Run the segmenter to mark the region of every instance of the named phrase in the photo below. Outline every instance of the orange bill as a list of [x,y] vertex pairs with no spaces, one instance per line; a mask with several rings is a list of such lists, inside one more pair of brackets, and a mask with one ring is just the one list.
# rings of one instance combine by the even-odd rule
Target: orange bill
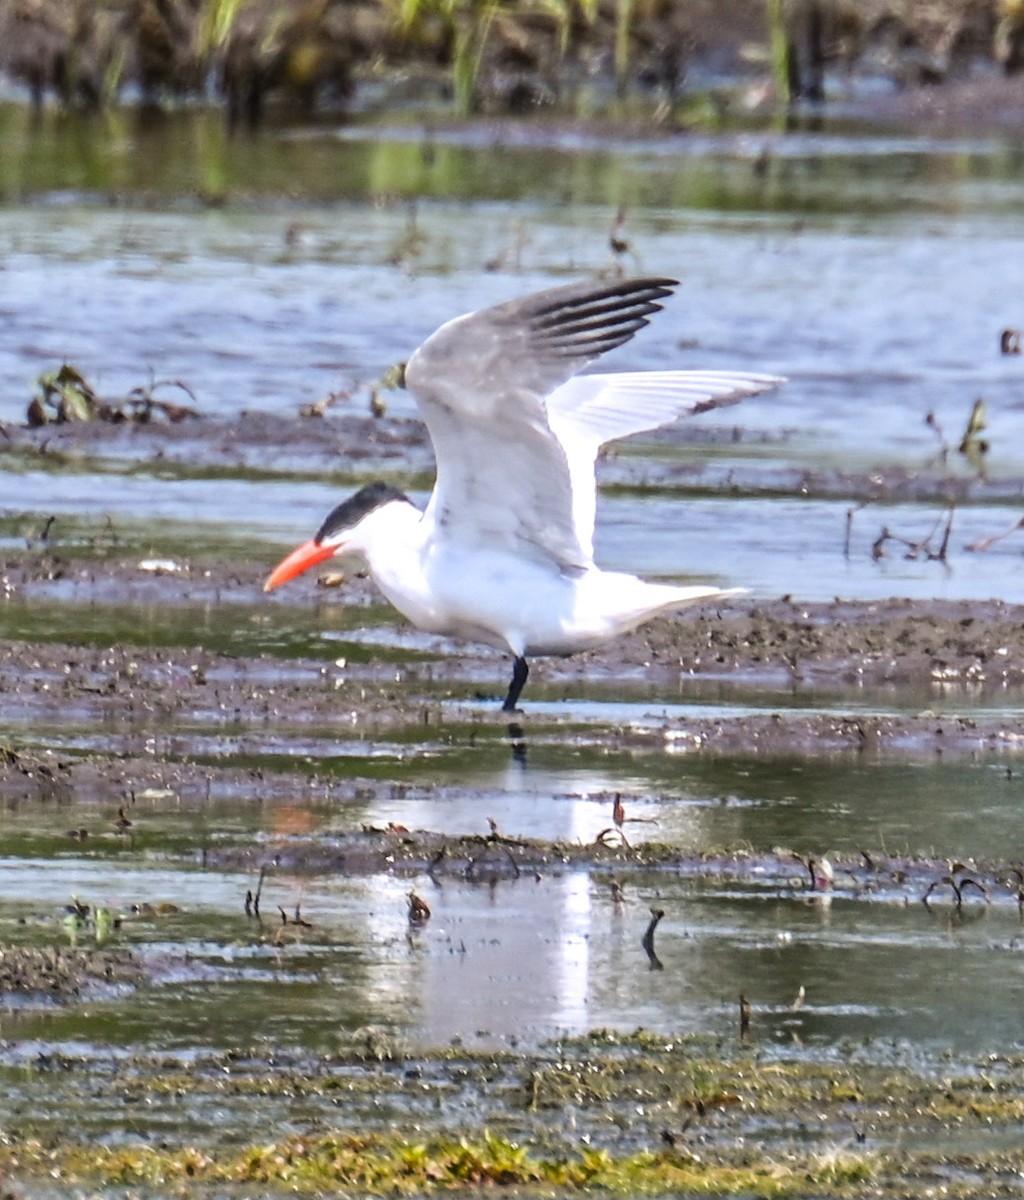
[[264,585],[264,590],[269,592],[329,558],[334,554],[336,547],[323,545],[311,539],[297,547],[274,569]]

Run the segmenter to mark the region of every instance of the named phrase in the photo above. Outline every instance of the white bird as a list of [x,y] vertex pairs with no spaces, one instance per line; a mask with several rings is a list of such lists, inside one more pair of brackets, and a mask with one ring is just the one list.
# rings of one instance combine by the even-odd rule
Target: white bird
[[578,375],[585,364],[632,338],[678,284],[670,278],[584,282],[547,290],[449,321],[428,338],[407,363],[405,377],[429,431],[436,457],[436,482],[424,512],[399,490],[383,482],[370,483],[333,510],[313,538],[284,558],[265,583],[268,591],[337,554],[361,559],[384,596],[415,625],[427,631],[495,646],[514,655],[513,675],[502,709],[514,712],[534,655],[566,655],[596,646],[641,624],[655,613],[728,593],[714,587],[661,585],[597,567],[592,556],[596,500],[595,460],[601,445],[773,388],[784,381],[774,376],[724,371],[665,371]]

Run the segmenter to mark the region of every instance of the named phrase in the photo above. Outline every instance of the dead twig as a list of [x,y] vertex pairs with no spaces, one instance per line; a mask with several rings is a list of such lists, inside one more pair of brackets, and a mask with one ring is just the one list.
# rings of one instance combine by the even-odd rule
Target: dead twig
[[1024,518],[1021,518],[1003,532],[979,539],[964,546],[965,551],[978,553],[985,552],[998,543],[1024,527]]
[[965,869],[962,864],[956,863],[949,874],[931,882],[922,897],[922,902],[926,907],[930,907],[929,900],[933,892],[938,888],[947,885],[952,889],[955,900],[955,906],[958,912],[962,911],[964,890],[969,887],[973,888],[979,892],[987,904],[991,904],[991,892],[987,885],[970,875],[966,875],[958,879],[957,875]]
[[652,907],[650,911],[652,916],[642,939],[642,946],[648,958],[652,970],[663,970],[663,964],[655,951],[654,938],[656,929],[665,914],[664,910]]
[[260,914],[260,901],[264,882],[268,868],[265,863],[261,868],[257,888],[254,894],[251,890],[247,890],[245,901],[245,912],[247,917],[255,916],[258,918]]

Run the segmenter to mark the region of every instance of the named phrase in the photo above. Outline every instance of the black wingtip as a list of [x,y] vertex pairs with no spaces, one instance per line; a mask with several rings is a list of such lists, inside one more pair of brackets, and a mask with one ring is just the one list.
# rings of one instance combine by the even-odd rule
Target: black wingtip
[[575,356],[591,359],[626,342],[648,323],[651,316],[663,307],[660,301],[671,295],[679,281],[668,277],[641,277],[637,278],[576,284],[540,293],[528,312],[528,321],[539,347],[557,356]]
[[581,308],[596,309],[604,305],[610,310],[627,303],[652,303],[667,297],[679,286],[679,281],[668,277],[638,277],[606,281],[597,280],[592,282],[574,284],[539,293],[533,311],[536,316],[541,317],[569,308]]

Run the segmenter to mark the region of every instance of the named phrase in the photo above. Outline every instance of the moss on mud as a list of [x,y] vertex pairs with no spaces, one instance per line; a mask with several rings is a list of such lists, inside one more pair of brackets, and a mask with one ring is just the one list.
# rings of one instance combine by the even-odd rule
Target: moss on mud
[[[982,1178],[987,1196],[1018,1194],[1020,1154],[1007,1148],[1024,1112],[1020,1059],[1008,1056],[952,1066],[948,1077],[899,1062],[815,1061],[799,1054],[770,1056],[742,1043],[599,1033],[535,1052],[474,1055],[459,1049],[410,1054],[367,1039],[328,1057],[242,1052],[185,1064],[128,1062],[112,1070],[68,1058],[55,1080],[53,1070],[23,1073],[11,1093],[24,1100],[34,1084],[73,1091],[89,1070],[91,1100],[70,1102],[62,1129],[24,1116],[5,1126],[0,1159],[4,1179],[24,1187],[45,1176],[51,1186],[188,1188],[192,1196],[236,1185],[265,1194],[319,1194],[340,1189],[361,1194],[417,1194],[500,1185],[543,1196],[596,1189],[614,1195],[661,1194],[790,1196],[927,1195],[940,1179],[945,1196],[974,1195]],[[294,1119],[287,1129],[254,1119],[253,1135],[242,1144],[213,1130],[189,1139],[164,1132],[158,1137],[78,1131],[79,1107],[104,1106],[112,1093],[142,1096],[155,1127],[182,1094],[194,1105],[211,1099],[224,1109],[256,1099],[270,1119],[281,1103],[302,1114],[315,1102],[336,1106],[336,1120]],[[950,1155],[942,1147],[953,1130],[967,1126],[976,1131],[976,1151]],[[345,1115],[372,1093],[376,1110],[390,1117],[375,1123]]]

